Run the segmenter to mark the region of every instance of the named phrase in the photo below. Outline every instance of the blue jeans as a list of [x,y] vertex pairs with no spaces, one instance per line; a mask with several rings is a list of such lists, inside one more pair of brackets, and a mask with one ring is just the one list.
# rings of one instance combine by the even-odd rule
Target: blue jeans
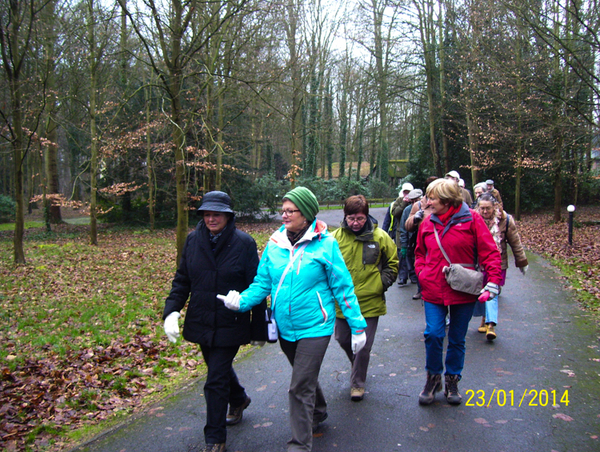
[[426,350],[426,370],[431,374],[442,374],[444,370],[443,357],[443,345],[446,332],[445,319],[449,309],[450,315],[450,321],[448,333],[448,343],[445,362],[446,375],[460,375],[464,366],[466,335],[471,318],[474,310],[475,302],[448,306],[428,302],[424,302],[426,322],[426,328],[424,333]]

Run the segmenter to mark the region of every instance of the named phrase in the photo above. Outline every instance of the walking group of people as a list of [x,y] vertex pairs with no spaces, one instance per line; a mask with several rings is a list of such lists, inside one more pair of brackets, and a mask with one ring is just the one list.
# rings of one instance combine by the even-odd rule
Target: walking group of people
[[[486,332],[497,323],[497,297],[505,276],[503,241],[522,250],[513,218],[494,209],[491,219],[468,207],[463,190],[450,172],[448,179],[429,178],[424,192],[404,183],[399,199],[393,202],[381,228],[370,214],[367,200],[361,195],[348,197],[344,205],[344,217],[340,227],[331,234],[324,222],[318,219],[319,204],[313,193],[305,187],[297,187],[284,196],[281,210],[282,226],[272,234],[259,261],[255,240],[235,227],[235,217],[230,197],[224,192],[209,192],[203,198],[199,213],[203,216],[196,229],[188,236],[163,314],[164,330],[170,341],[177,342],[181,311],[188,302],[182,336],[187,340],[199,344],[208,370],[204,388],[207,407],[204,452],[226,452],[227,427],[239,423],[251,401],[233,369],[233,360],[241,345],[266,339],[266,324],[271,318],[277,327],[279,344],[292,368],[288,397],[291,434],[287,451],[312,451],[313,431],[328,417],[326,400],[317,378],[332,334],[347,355],[351,368],[350,400],[357,402],[363,400],[368,366],[379,318],[386,313],[385,291],[399,278],[399,284],[406,285],[409,279],[419,287],[414,299],[422,298],[425,309],[426,382],[418,403],[430,404],[442,387],[442,375],[445,366],[444,390],[450,404],[461,404],[458,386],[464,362],[466,332],[478,297],[454,290],[445,281],[446,254],[454,262],[484,270],[487,279],[481,291],[496,300],[495,314],[485,310]],[[444,362],[443,349],[448,312],[449,316],[447,354]],[[517,259],[517,266],[526,270],[527,261],[523,252]],[[485,207],[488,200],[480,195],[475,202]]]

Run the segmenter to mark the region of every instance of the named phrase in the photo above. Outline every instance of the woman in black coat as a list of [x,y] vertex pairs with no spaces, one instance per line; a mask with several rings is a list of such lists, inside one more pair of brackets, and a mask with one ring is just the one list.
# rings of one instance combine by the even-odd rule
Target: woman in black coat
[[187,237],[179,267],[173,280],[170,293],[166,300],[163,316],[165,332],[171,342],[176,342],[179,332],[178,318],[189,297],[184,323],[183,336],[185,340],[199,344],[208,370],[204,391],[207,405],[207,420],[204,431],[206,445],[205,452],[221,452],[226,450],[226,426],[236,424],[241,421],[244,409],[250,404],[250,399],[239,382],[232,364],[240,346],[254,340],[265,340],[260,335],[264,330],[264,313],[266,302],[253,311],[254,320],[251,326],[251,312],[242,313],[231,311],[217,298],[217,294],[235,290],[242,292],[251,284],[256,273],[259,261],[256,243],[250,235],[236,229],[234,214],[230,197],[225,192],[213,191],[204,195],[201,206],[198,210],[203,216],[196,229]]

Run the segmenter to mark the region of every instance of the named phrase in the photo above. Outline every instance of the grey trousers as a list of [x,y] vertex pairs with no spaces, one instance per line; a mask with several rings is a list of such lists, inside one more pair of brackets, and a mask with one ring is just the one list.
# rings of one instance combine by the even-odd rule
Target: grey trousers
[[288,393],[291,431],[292,437],[288,444],[287,452],[311,451],[313,435],[312,429],[313,417],[319,419],[327,412],[327,405],[321,388],[318,382],[318,378],[322,362],[330,340],[330,336],[325,337],[307,338],[294,342],[290,342],[280,338],[280,346],[292,366],[292,375]]
[[335,338],[347,355],[352,365],[351,378],[351,387],[356,388],[364,388],[370,359],[370,353],[374,340],[378,324],[379,317],[366,318],[367,326],[366,330],[367,340],[364,348],[360,350],[358,354],[354,355],[351,348],[351,329],[345,319],[336,318],[335,327]]

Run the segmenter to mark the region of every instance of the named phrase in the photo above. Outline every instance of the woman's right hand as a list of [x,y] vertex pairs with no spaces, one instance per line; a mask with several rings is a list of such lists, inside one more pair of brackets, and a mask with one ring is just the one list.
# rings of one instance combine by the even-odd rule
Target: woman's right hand
[[352,334],[351,343],[351,347],[354,354],[357,354],[364,347],[366,343],[367,337],[365,332],[362,332],[358,334]]
[[174,311],[167,316],[164,321],[164,330],[170,342],[176,343],[178,338],[180,334],[179,329],[178,319],[180,318],[180,312]]

